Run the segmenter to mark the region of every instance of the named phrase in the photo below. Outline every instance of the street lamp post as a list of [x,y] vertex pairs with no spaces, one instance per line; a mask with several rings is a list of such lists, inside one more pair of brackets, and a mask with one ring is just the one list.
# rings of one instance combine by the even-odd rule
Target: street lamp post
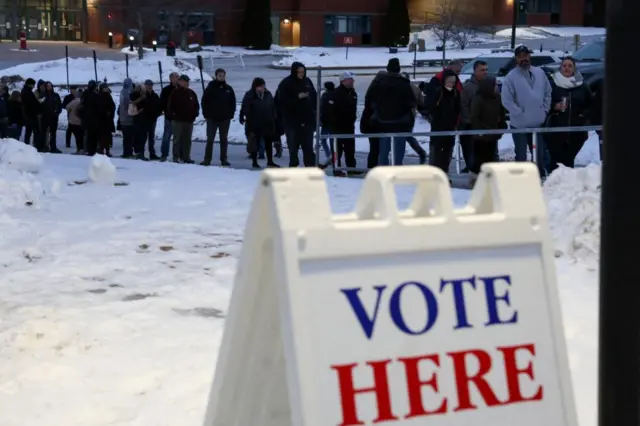
[[516,38],[516,30],[518,19],[519,14],[524,14],[526,10],[526,0],[512,0],[513,7],[511,39],[511,48],[515,50]]
[[134,50],[134,37],[135,36],[131,35],[129,37],[130,44],[129,48],[130,52],[133,52]]

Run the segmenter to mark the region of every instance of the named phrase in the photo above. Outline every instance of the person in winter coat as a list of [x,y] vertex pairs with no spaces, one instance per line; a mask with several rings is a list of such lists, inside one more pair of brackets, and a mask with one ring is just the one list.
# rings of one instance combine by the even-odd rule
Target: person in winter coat
[[114,122],[116,111],[116,106],[111,94],[111,91],[106,82],[99,85],[99,93],[101,101],[101,110],[105,117],[100,121],[98,130],[99,134],[99,144],[98,153],[106,156],[111,157],[110,149],[112,145],[113,134],[115,131],[115,126]]
[[147,100],[146,87],[143,85],[136,85],[130,95],[131,102],[128,108],[129,115],[133,116],[134,142],[134,154],[137,159],[148,161],[144,154],[147,137],[147,129],[148,125],[147,114]]
[[82,124],[82,120],[80,116],[81,104],[81,98],[83,91],[81,88],[74,91],[76,98],[67,103],[66,107],[68,120],[68,129],[75,139],[76,145],[76,154],[80,154],[84,153],[84,130]]
[[299,167],[299,161],[298,151],[302,148],[303,156],[304,167],[315,167],[316,160],[313,143],[313,136],[316,124],[316,105],[317,93],[312,82],[307,76],[305,66],[299,62],[294,62],[291,67],[291,73],[281,81],[276,92],[276,103],[282,118],[290,155],[289,167]]
[[[488,63],[482,60],[476,60],[473,65],[473,74],[463,85],[463,89],[461,93],[461,117],[460,130],[469,130],[472,128],[471,123],[471,108],[473,100],[477,94],[480,82],[487,76],[488,70]],[[466,174],[471,170],[479,170],[473,164],[474,160],[473,155],[475,151],[475,140],[473,135],[463,135],[459,138],[466,167],[461,171]]]
[[[547,127],[567,127],[588,125],[589,109],[592,105],[592,94],[587,84],[585,84],[582,76],[576,69],[575,61],[571,58],[564,58],[558,71],[553,74],[551,80],[552,93],[551,97],[552,111],[547,120]],[[544,136],[550,156],[550,171],[554,170],[558,164],[573,168],[576,156],[580,151],[588,138],[588,132],[549,133]]]
[[[501,92],[503,104],[509,115],[510,126],[515,129],[537,128],[543,126],[551,107],[551,86],[545,72],[540,68],[531,65],[531,51],[525,46],[518,46],[514,52],[517,66],[507,74],[504,80]],[[532,133],[514,133],[513,137],[515,152],[515,161],[527,161],[527,147],[532,151],[533,139]],[[546,175],[544,142],[542,137],[537,137],[537,163],[541,177]]]
[[173,135],[172,130],[172,123],[170,119],[167,115],[167,108],[169,97],[178,84],[179,74],[173,71],[169,76],[170,84],[164,87],[161,92],[160,97],[161,113],[165,115],[164,120],[164,126],[161,147],[161,161],[166,161],[169,155],[171,144],[171,139]]
[[[330,130],[332,134],[355,134],[355,122],[357,118],[357,93],[353,87],[354,83],[355,74],[348,71],[341,75],[340,80],[340,84],[332,96],[332,103],[330,109]],[[341,138],[336,140],[338,159],[340,159],[343,152],[345,157],[345,164],[347,168],[352,169],[356,168],[355,147],[355,137]],[[356,173],[353,169],[346,173]]]
[[[62,109],[68,111],[67,107],[69,103],[76,99],[76,95],[78,88],[76,85],[70,87],[70,93],[65,96],[62,101]],[[65,134],[65,144],[66,148],[71,148],[71,139],[72,133],[68,125]]]
[[57,147],[57,132],[59,116],[62,111],[62,102],[60,97],[54,90],[51,82],[45,82],[45,91],[43,97],[44,100],[42,104],[43,108],[42,121],[42,127],[49,144],[49,152],[54,153],[62,153]]
[[[417,103],[411,84],[400,72],[400,61],[396,58],[391,58],[388,62],[386,70],[378,73],[370,85],[365,96],[365,104],[371,105],[371,113],[370,120],[378,131],[384,133],[407,133],[412,131],[415,118],[413,113]],[[378,165],[389,165],[389,155],[392,149],[394,164],[401,165],[405,154],[406,140],[402,137],[395,137],[393,148],[391,137],[381,137],[379,143],[380,147]]]
[[[411,85],[414,94],[416,98],[417,105],[413,112],[414,120],[417,116],[418,112],[424,113],[425,105],[425,100],[424,95],[420,87],[412,82]],[[407,142],[414,152],[418,155],[420,160],[420,164],[425,164],[427,159],[427,154],[415,137],[411,136],[407,138]],[[411,81],[410,75],[404,71],[403,75],[407,80]]]
[[5,85],[0,87],[0,97],[6,101],[4,102],[8,102],[10,98],[11,94],[9,89],[10,88]]
[[193,124],[199,114],[199,107],[198,98],[194,91],[188,87],[190,79],[187,75],[180,75],[178,87],[173,91],[169,99],[167,107],[168,116],[172,121],[172,128],[174,137],[173,156],[174,162],[192,164],[195,162],[191,159],[191,141],[193,129]]
[[101,122],[105,120],[106,115],[101,97],[98,92],[98,87],[97,82],[92,80],[89,83],[86,90],[81,94],[81,108],[80,113],[85,136],[84,140],[86,155],[91,156],[95,155],[98,151],[98,147],[100,136],[100,130]]
[[[427,108],[431,117],[431,129],[434,132],[447,131],[453,131],[457,128],[461,106],[461,97],[460,93],[456,88],[457,81],[457,76],[453,70],[445,70],[442,77],[442,84],[439,90],[433,93],[433,96],[427,98]],[[430,141],[430,153],[433,157],[433,165],[448,173],[454,147],[455,143],[455,136],[433,136]]]
[[206,120],[207,141],[205,151],[204,161],[200,164],[207,166],[211,164],[216,133],[219,131],[220,139],[220,161],[222,166],[230,166],[227,156],[228,144],[228,135],[231,121],[235,114],[236,110],[236,96],[234,90],[226,81],[226,71],[220,68],[215,71],[215,80],[210,82],[203,94],[201,103],[203,116]]
[[25,143],[30,145],[31,135],[33,135],[33,146],[40,152],[44,152],[44,142],[40,120],[42,112],[42,106],[34,90],[36,83],[34,79],[28,78],[26,81],[21,93],[23,112],[25,119]]
[[[476,130],[489,130],[506,129],[507,126],[505,113],[500,95],[497,91],[497,82],[494,77],[488,76],[478,81],[477,89],[473,98],[470,110],[469,123],[469,128]],[[469,170],[476,175],[480,173],[481,167],[484,163],[493,162],[497,145],[501,135],[473,135],[474,149],[474,161]]]
[[249,143],[249,151],[251,156],[253,168],[260,168],[258,161],[258,147],[262,141],[265,147],[265,151],[267,159],[267,167],[279,167],[273,160],[273,149],[272,144],[276,130],[276,122],[277,112],[274,99],[271,93],[267,90],[265,81],[261,78],[255,78],[252,83],[251,89],[245,93],[239,115],[239,122],[245,125],[245,132],[247,135]]
[[[373,112],[371,101],[365,97],[364,106],[360,120],[360,134],[372,134],[379,133],[371,119]],[[369,137],[369,152],[367,158],[367,168],[371,169],[377,166],[378,162],[380,149],[379,138],[375,137]]]
[[[123,144],[123,151],[122,158],[132,158],[134,154],[135,133],[134,128],[134,115],[129,115],[129,106],[131,102],[130,96],[131,96],[133,85],[131,78],[124,78],[123,85],[120,93],[119,106],[119,120],[122,132]],[[132,108],[130,108],[132,112],[136,111]]]
[[25,121],[22,105],[21,94],[19,91],[13,91],[7,103],[7,114],[8,120],[7,137],[14,138],[19,141]]
[[[321,96],[320,105],[320,117],[321,135],[323,136],[330,135],[331,131],[330,122],[330,110],[333,103],[332,97],[335,91],[335,84],[330,81],[324,82],[324,91]],[[333,161],[333,144],[330,138],[324,137],[320,139],[322,148],[326,158],[326,161],[320,166],[323,168],[327,166]],[[331,147],[329,144],[331,141]]]
[[0,138],[7,138],[7,132],[9,120],[8,115],[8,102],[5,97],[0,95]]
[[145,138],[148,144],[149,158],[151,160],[158,160],[162,158],[157,155],[155,147],[155,140],[157,120],[162,113],[162,105],[161,100],[157,93],[153,89],[153,83],[151,80],[147,79],[144,84],[146,97],[144,112]]

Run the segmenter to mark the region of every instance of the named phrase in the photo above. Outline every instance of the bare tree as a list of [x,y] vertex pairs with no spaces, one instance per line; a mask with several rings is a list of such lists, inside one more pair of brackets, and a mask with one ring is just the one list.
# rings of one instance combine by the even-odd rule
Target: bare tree
[[453,42],[459,46],[462,39],[465,47],[471,39],[471,34],[465,32],[464,37],[460,37],[460,29],[464,27],[464,10],[465,0],[443,0],[438,7],[438,12],[436,22],[430,25],[431,30],[442,43],[442,55],[443,63],[446,59],[447,42]]
[[474,28],[466,26],[456,26],[451,33],[451,38],[456,45],[463,51],[476,37],[476,31]]

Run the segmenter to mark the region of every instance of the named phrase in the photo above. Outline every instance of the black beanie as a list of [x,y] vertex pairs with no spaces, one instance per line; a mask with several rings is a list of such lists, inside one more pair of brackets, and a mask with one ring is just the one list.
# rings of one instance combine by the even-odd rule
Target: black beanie
[[399,73],[401,68],[400,67],[400,62],[398,58],[390,58],[388,62],[386,69],[389,72]]
[[27,78],[26,82],[24,83],[27,85],[31,85],[35,86],[36,83],[34,79],[32,78]]

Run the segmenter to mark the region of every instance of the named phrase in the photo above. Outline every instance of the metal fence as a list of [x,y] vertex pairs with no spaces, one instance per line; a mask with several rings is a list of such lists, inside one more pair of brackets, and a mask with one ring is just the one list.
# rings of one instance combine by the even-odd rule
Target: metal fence
[[[339,139],[378,138],[391,138],[390,165],[396,165],[396,161],[393,147],[396,138],[421,137],[437,137],[442,136],[455,137],[454,154],[453,158],[456,166],[456,174],[460,174],[462,169],[461,164],[461,151],[460,136],[494,135],[515,134],[532,134],[532,142],[531,161],[535,163],[542,162],[544,151],[544,138],[539,134],[601,131],[603,126],[574,126],[570,127],[551,127],[516,129],[512,128],[508,129],[484,130],[464,130],[432,132],[396,133],[354,134],[341,134],[321,135],[318,128],[316,132],[316,143],[315,148],[317,165],[319,157],[322,139],[329,139],[332,148],[332,152],[336,152],[334,148],[334,142]],[[361,168],[337,167],[334,170],[343,171],[349,171],[362,172],[368,170]]]

